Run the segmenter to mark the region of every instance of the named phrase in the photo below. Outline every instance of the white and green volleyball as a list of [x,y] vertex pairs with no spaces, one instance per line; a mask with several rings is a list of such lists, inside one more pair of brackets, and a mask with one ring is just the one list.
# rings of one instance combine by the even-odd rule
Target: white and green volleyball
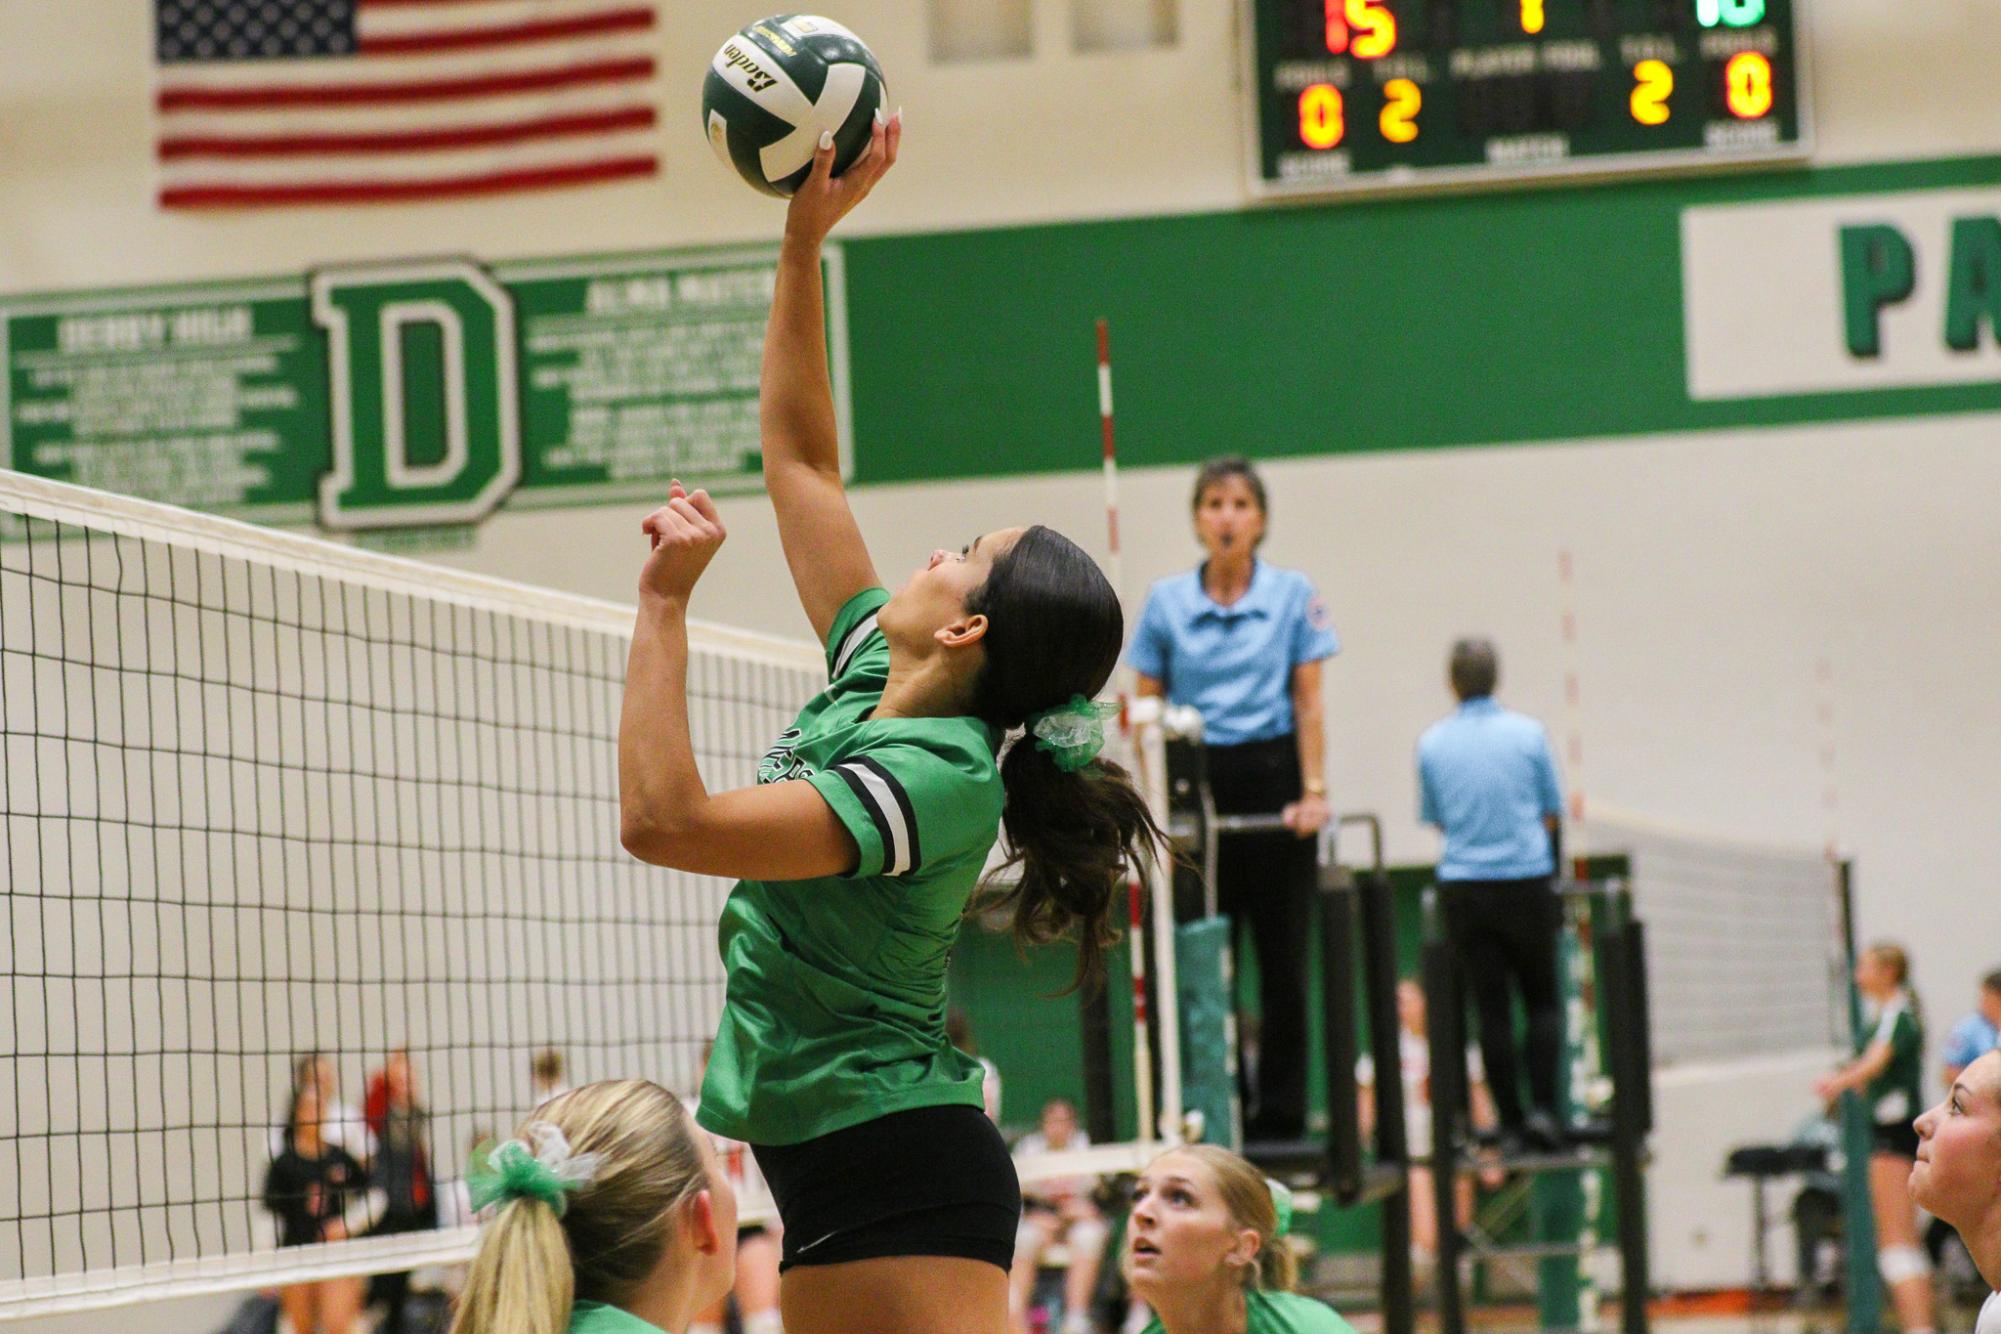
[[868,148],[874,117],[886,97],[882,71],[873,53],[851,30],[826,18],[786,13],[749,24],[722,45],[704,81],[702,109],[708,136],[719,157],[759,191],[788,198],[807,177],[822,133],[830,130],[835,138],[835,174],[844,170]]

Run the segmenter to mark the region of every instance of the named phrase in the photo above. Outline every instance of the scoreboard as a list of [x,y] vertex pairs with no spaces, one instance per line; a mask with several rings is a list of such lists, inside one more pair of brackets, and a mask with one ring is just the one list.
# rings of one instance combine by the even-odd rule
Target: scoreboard
[[1246,0],[1253,193],[1273,197],[1714,165],[1804,157],[1811,147],[1795,0]]

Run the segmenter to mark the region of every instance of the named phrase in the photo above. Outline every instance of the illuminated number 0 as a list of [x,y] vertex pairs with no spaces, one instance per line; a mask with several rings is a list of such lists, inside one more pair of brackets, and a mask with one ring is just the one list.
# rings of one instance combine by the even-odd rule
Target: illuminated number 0
[[1545,0],[1520,0],[1520,12],[1522,28],[1525,34],[1532,35],[1540,34],[1545,25]]
[[1384,89],[1387,101],[1380,115],[1381,132],[1386,140],[1400,145],[1416,141],[1420,132],[1415,119],[1422,105],[1422,94],[1418,84],[1408,79],[1394,79],[1385,84]]
[[1731,112],[1740,119],[1751,120],[1759,119],[1771,111],[1774,101],[1772,70],[1768,59],[1760,53],[1746,51],[1732,57],[1726,67],[1726,101]]
[[1331,54],[1353,54],[1357,59],[1374,60],[1390,54],[1397,45],[1397,27],[1394,15],[1382,0],[1324,0],[1326,47]]
[[1762,22],[1766,14],[1767,0],[1696,0],[1697,17],[1702,26],[1713,28],[1717,26],[1747,27]]
[[1307,87],[1301,94],[1299,108],[1301,140],[1307,147],[1318,150],[1331,149],[1339,145],[1345,135],[1344,103],[1340,90],[1329,84],[1317,84]]
[[1671,113],[1668,103],[1674,87],[1672,68],[1660,60],[1650,59],[1638,63],[1634,68],[1636,86],[1631,95],[1630,104],[1632,117],[1642,125],[1656,126],[1668,123]]

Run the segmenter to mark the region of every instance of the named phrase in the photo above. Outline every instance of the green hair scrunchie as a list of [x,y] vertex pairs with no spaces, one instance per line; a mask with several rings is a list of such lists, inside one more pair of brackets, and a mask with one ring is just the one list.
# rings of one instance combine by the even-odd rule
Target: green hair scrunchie
[[1284,1184],[1274,1179],[1267,1178],[1266,1184],[1270,1192],[1277,1220],[1273,1234],[1274,1239],[1286,1237],[1290,1232],[1294,1211],[1294,1199],[1292,1190]]
[[1089,764],[1103,748],[1106,738],[1105,723],[1119,714],[1117,703],[1092,701],[1079,694],[1064,704],[1029,716],[1026,726],[1035,739],[1035,749],[1048,753],[1061,772],[1074,773]]
[[594,1179],[603,1157],[598,1154],[573,1154],[562,1130],[549,1122],[536,1122],[527,1127],[527,1135],[535,1141],[533,1147],[522,1139],[510,1139],[495,1147],[478,1150],[467,1174],[471,1208],[475,1215],[494,1203],[526,1198],[538,1199],[551,1207],[559,1218],[566,1212],[568,1196]]

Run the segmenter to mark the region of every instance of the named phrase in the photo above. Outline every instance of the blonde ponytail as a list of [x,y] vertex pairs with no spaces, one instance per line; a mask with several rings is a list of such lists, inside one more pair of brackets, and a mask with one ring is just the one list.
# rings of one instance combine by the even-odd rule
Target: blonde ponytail
[[509,1334],[566,1334],[574,1301],[575,1279],[566,1233],[552,1208],[538,1199],[522,1198],[505,1203],[484,1230],[452,1326],[452,1334],[484,1334],[508,1330]]
[[680,1206],[711,1185],[693,1121],[675,1095],[649,1081],[627,1080],[587,1085],[545,1102],[519,1132],[524,1141],[534,1139],[538,1122],[556,1127],[573,1153],[596,1158],[590,1178],[564,1191],[562,1213],[545,1199],[527,1196],[507,1200],[485,1227],[450,1334],[564,1334],[578,1299],[626,1306],[642,1282],[657,1268],[671,1239]]

